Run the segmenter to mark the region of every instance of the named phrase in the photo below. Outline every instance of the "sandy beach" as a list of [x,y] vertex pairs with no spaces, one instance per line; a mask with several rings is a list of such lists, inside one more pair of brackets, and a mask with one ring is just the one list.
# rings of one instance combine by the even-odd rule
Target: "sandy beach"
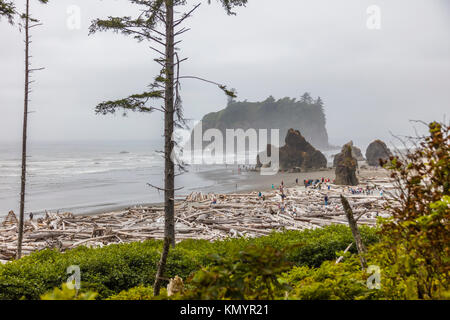
[[[185,239],[202,239],[211,241],[231,237],[258,237],[274,231],[312,229],[332,224],[348,224],[339,197],[342,193],[347,197],[360,224],[375,225],[377,216],[384,215],[383,205],[386,200],[379,190],[388,191],[393,188],[384,169],[359,169],[360,186],[351,188],[364,190],[369,186],[372,190],[371,194],[359,193],[353,194],[347,186],[338,186],[331,183],[304,188],[303,179],[329,179],[333,182],[334,174],[332,170],[300,173],[282,173],[272,176],[262,176],[255,172],[244,173],[238,192],[224,193],[215,193],[193,192],[179,199],[176,203],[176,235],[177,241]],[[26,221],[23,248],[25,254],[48,248],[56,248],[62,251],[82,245],[97,247],[111,244],[163,238],[164,222],[164,208],[162,204],[151,204],[95,214],[75,215],[69,212],[63,213],[48,212],[45,216]],[[17,238],[17,218],[9,214],[0,226],[0,260],[7,261],[14,258]],[[282,200],[279,186],[283,180],[286,199]],[[328,205],[323,204],[325,194],[329,199]],[[258,196],[259,191],[264,195],[264,200]],[[295,184],[295,178],[299,178],[299,185]],[[271,188],[273,182],[275,189]]]

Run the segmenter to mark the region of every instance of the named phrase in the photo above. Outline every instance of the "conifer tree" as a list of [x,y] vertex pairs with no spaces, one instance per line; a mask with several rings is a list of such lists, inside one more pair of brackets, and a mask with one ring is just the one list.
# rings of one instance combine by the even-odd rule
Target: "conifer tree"
[[[179,57],[179,50],[175,47],[180,41],[175,39],[190,29],[180,26],[201,5],[199,3],[181,15],[175,14],[174,8],[186,6],[186,0],[128,0],[133,4],[138,5],[142,13],[137,17],[109,17],[105,19],[98,19],[93,21],[90,28],[90,34],[100,31],[111,31],[134,37],[138,41],[147,41],[153,44],[149,47],[161,56],[154,60],[162,67],[147,91],[114,101],[106,101],[99,104],[96,108],[96,113],[101,114],[115,113],[119,109],[123,111],[145,112],[160,111],[164,113],[164,136],[165,140],[164,155],[165,163],[164,186],[160,187],[148,184],[152,187],[164,192],[165,214],[165,227],[163,249],[155,278],[154,289],[154,294],[159,295],[170,246],[175,246],[175,222],[174,215],[175,177],[175,166],[172,158],[175,142],[173,138],[174,128],[186,125],[183,117],[182,104],[180,93],[180,81],[184,79],[195,79],[208,82],[216,85],[228,95],[234,97],[234,91],[221,84],[193,76],[180,75],[180,64],[186,60]],[[232,9],[237,6],[244,6],[248,0],[219,0],[228,14],[233,14]],[[161,106],[155,105],[158,98],[164,101]]]
[[14,19],[14,15],[16,14],[15,6],[13,2],[12,1],[0,0],[0,20],[3,16],[4,17],[9,21],[9,23],[13,24]]
[[311,93],[306,92],[301,96],[301,100],[299,101],[303,102],[301,103],[312,104],[313,100],[310,94]]

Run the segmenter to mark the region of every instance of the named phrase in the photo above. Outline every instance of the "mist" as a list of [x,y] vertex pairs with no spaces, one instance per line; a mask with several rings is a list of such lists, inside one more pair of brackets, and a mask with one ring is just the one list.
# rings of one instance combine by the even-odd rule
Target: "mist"
[[[409,120],[443,120],[449,109],[450,95],[450,4],[444,0],[346,1],[324,0],[307,1],[277,0],[249,1],[247,8],[237,9],[237,16],[227,16],[219,5],[204,3],[187,25],[192,30],[183,37],[180,55],[189,58],[182,67],[182,74],[200,76],[238,89],[238,100],[261,101],[272,95],[277,99],[285,97],[299,97],[304,92],[309,92],[315,97],[319,96],[324,100],[330,144],[340,145],[350,140],[362,147],[375,138],[392,141],[392,134],[412,134],[413,127]],[[137,140],[162,139],[162,114],[101,116],[94,114],[95,105],[105,100],[118,99],[144,90],[160,69],[153,60],[155,55],[146,44],[114,33],[102,33],[88,36],[89,23],[95,18],[134,13],[127,1],[80,0],[75,3],[81,10],[81,28],[72,30],[66,25],[71,14],[67,11],[74,1],[58,0],[43,6],[33,2],[32,13],[45,24],[33,29],[32,59],[33,67],[46,67],[44,71],[35,74],[30,107],[33,111],[29,120],[31,141],[118,140]],[[20,140],[23,106],[23,33],[2,19],[0,38],[2,46],[0,53],[0,141]],[[182,93],[186,119],[200,120],[206,113],[224,109],[227,99],[215,86],[187,79],[183,84]],[[367,7],[377,4],[381,11],[380,30],[372,30],[367,27]],[[16,1],[19,9],[23,7],[23,1]]]

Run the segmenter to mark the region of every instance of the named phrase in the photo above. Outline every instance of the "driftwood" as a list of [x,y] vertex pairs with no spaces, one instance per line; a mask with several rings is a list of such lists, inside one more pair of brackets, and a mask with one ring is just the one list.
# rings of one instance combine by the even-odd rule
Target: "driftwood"
[[[286,198],[282,201],[279,189],[263,192],[264,200],[258,197],[258,192],[248,192],[240,194],[212,194],[192,193],[175,204],[176,237],[178,241],[185,239],[202,239],[210,241],[232,237],[256,237],[269,234],[274,231],[314,229],[333,224],[348,224],[348,219],[344,205],[339,200],[342,193],[346,196],[357,216],[354,220],[367,225],[375,225],[377,216],[384,216],[383,204],[386,200],[376,194],[352,194],[346,187],[330,184],[330,190],[300,186],[284,187]],[[164,239],[164,207],[159,205],[144,207],[135,207],[124,210],[94,215],[74,215],[70,213],[60,213],[46,212],[44,216],[35,215],[35,219],[24,222],[23,251],[24,255],[47,248],[52,248],[62,251],[79,246],[97,247],[115,243],[123,243],[153,239]],[[7,261],[15,258],[17,243],[17,219],[11,211],[0,225],[0,261]],[[363,179],[360,186],[375,185],[387,190],[392,186],[388,179]],[[325,194],[330,199],[327,207],[324,203]]]

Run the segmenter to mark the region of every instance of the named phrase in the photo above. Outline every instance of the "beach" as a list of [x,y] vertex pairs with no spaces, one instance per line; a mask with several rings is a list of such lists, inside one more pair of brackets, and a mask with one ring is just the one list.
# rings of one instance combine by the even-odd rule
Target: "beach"
[[[262,176],[255,172],[244,172],[236,180],[241,182],[237,192],[226,193],[194,191],[184,196],[179,196],[176,202],[176,241],[187,239],[202,239],[210,241],[232,237],[256,237],[269,234],[274,231],[313,229],[332,224],[348,224],[339,198],[341,194],[347,197],[358,219],[358,223],[374,226],[377,217],[385,215],[383,207],[386,201],[386,193],[393,189],[384,169],[359,169],[360,186],[351,187],[355,190],[364,190],[368,187],[372,189],[372,194],[352,193],[348,186],[338,186],[333,184],[333,170],[298,173],[282,173],[272,176]],[[82,245],[97,247],[111,244],[164,238],[164,208],[162,204],[139,205],[112,211],[75,215],[70,212],[47,212],[44,216],[26,220],[23,247],[24,254],[48,248],[56,248],[62,251]],[[0,226],[0,260],[7,261],[14,257],[17,237],[17,218],[9,214]],[[303,179],[312,179],[321,181],[322,177],[332,182],[305,188]],[[210,179],[217,178],[224,174],[221,170],[208,173]],[[287,199],[282,199],[279,187],[282,180],[284,185],[283,192]],[[325,206],[324,199],[326,194],[330,202]],[[300,184],[294,183],[297,177]],[[263,197],[259,197],[259,191]]]

